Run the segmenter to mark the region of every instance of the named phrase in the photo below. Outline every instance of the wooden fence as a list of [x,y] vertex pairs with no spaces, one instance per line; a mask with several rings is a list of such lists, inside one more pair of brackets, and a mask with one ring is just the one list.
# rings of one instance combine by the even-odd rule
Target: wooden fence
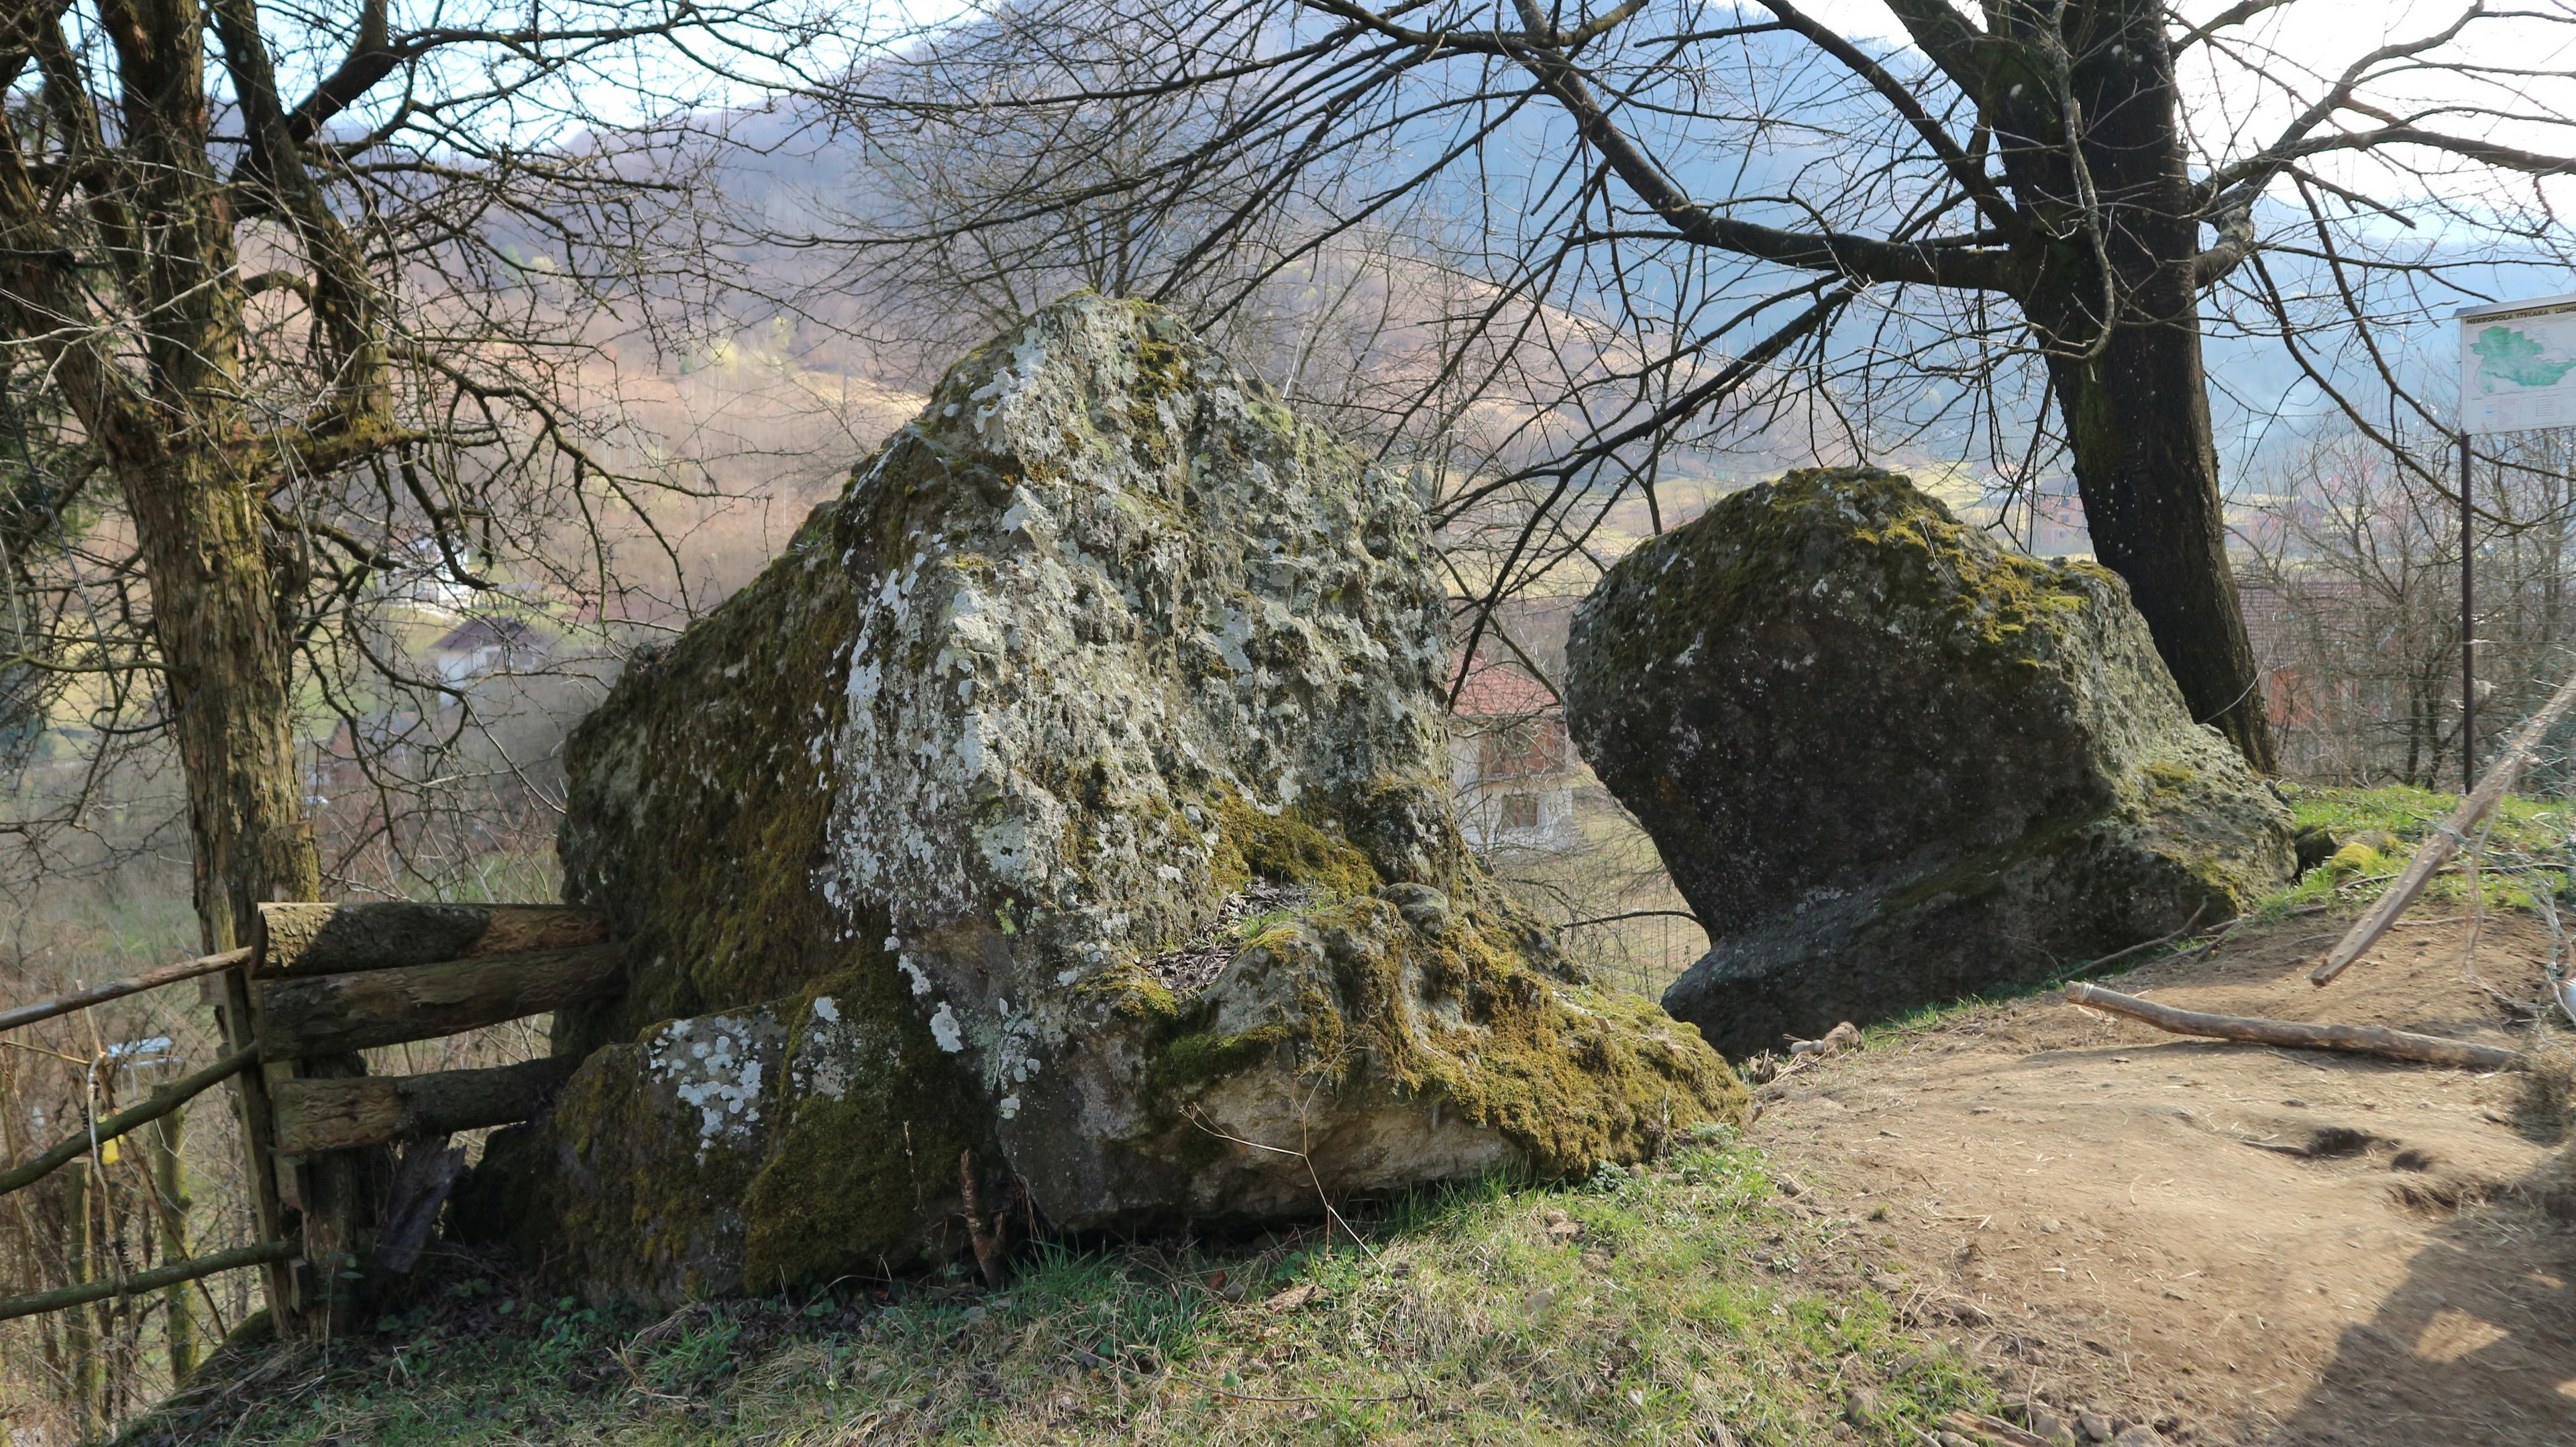
[[[149,1292],[229,1270],[263,1266],[272,1318],[283,1335],[324,1338],[344,1329],[368,1278],[408,1272],[463,1161],[445,1142],[452,1132],[526,1120],[543,1108],[577,1062],[555,1059],[400,1077],[368,1076],[355,1051],[459,1033],[614,994],[624,986],[625,954],[598,912],[552,905],[453,905],[395,902],[348,904],[263,904],[253,945],[0,1011],[0,1032],[194,978],[216,1009],[224,1052],[212,1063],[0,1173],[0,1196],[26,1187],[228,1080],[234,1083],[259,1242],[123,1276],[0,1300],[0,1320]],[[389,1172],[382,1147],[403,1146]]]

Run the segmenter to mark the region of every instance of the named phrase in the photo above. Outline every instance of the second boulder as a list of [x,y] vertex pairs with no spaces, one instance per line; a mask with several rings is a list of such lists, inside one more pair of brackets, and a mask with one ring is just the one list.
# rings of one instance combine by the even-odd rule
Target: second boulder
[[1654,837],[1677,885],[1712,932],[1712,947],[1664,996],[1667,1009],[1737,1055],[1977,992],[2026,986],[2141,940],[2236,912],[2292,871],[2287,810],[2214,731],[2193,723],[2120,579],[2090,562],[2045,562],[2007,552],[1896,475],[1868,468],[1802,471],[1725,499],[1697,521],[1643,545],[1613,568],[1575,616],[1569,650],[1569,723],[1589,762]]

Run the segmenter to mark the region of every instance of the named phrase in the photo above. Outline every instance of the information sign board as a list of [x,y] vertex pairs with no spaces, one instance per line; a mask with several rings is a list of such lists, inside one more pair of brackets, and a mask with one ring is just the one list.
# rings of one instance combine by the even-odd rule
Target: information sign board
[[2461,330],[2461,413],[2463,430],[2474,435],[2576,425],[2576,295],[2465,309],[2458,314]]

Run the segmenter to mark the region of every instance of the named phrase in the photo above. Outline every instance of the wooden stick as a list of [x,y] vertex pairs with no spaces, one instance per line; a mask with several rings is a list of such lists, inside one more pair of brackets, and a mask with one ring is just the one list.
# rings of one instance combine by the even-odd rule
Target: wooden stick
[[305,1155],[523,1121],[540,1112],[581,1062],[573,1058],[549,1057],[501,1067],[447,1071],[404,1077],[368,1077],[279,1081],[272,1088],[277,1124],[276,1150],[286,1155]]
[[2516,1051],[2380,1027],[2279,1021],[2184,1010],[2075,981],[2064,989],[2066,1001],[2127,1016],[2166,1032],[2293,1048],[2331,1050],[2427,1064],[2486,1071],[2525,1068],[2525,1058]]
[[418,1137],[405,1146],[395,1167],[388,1201],[365,1269],[373,1276],[405,1276],[413,1270],[434,1228],[441,1208],[466,1170],[464,1147],[448,1145],[448,1135]]
[[245,948],[195,958],[147,972],[133,978],[90,987],[0,1011],[0,1031],[13,1029],[111,1000],[171,983],[216,972],[247,961],[253,952]]
[[2546,733],[2576,705],[2576,675],[2572,675],[2540,710],[2524,722],[2472,793],[2446,817],[2413,856],[2406,870],[2370,912],[2353,926],[2309,977],[2314,985],[2324,987],[2370,949],[2463,843],[2466,833],[2486,815],[2510,787]]
[[2001,1419],[1960,1409],[1952,1412],[1943,1420],[1955,1431],[1997,1438],[2013,1447],[2056,1447],[2055,1443]]
[[2204,900],[2184,925],[2166,934],[2131,945],[2078,967],[2077,973],[2090,973],[2102,970],[2106,966],[2139,953],[2180,939],[2192,933],[2208,910],[2208,901]]
[[[287,1238],[282,1186],[273,1144],[274,1118],[264,1069],[244,1070],[234,1077],[234,1101],[247,1186],[258,1236],[267,1241]],[[217,1023],[230,1050],[257,1053],[258,1045],[249,984],[257,964],[255,945],[252,958],[220,974]],[[290,1258],[269,1261],[263,1274],[271,1317],[281,1335],[291,1339],[302,1331],[297,1272]]]
[[74,1134],[30,1160],[0,1173],[0,1194],[6,1194],[33,1183],[88,1152],[95,1146],[168,1114],[189,1099],[257,1061],[257,1051],[238,1051],[166,1086],[138,1104],[96,1122],[94,1127]]
[[122,1280],[103,1280],[0,1300],[0,1320],[64,1309],[107,1298],[137,1295],[233,1269],[288,1260],[297,1253],[295,1243],[280,1240],[239,1247],[125,1276]]
[[574,949],[260,982],[256,987],[260,1038],[266,1058],[273,1060],[327,1055],[459,1033],[615,993],[624,974],[624,945],[606,944]]

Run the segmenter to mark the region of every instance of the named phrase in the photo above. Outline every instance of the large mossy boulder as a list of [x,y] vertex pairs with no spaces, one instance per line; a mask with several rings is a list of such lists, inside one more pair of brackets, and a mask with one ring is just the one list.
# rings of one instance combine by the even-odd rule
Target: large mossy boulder
[[757,581],[620,684],[572,739],[570,808],[560,836],[569,898],[609,911],[635,961],[625,997],[558,1018],[557,1052],[588,1055],[550,1117],[500,1144],[468,1204],[593,1291],[659,1299],[896,1269],[964,1247],[969,1190],[985,1216],[1086,1231],[1310,1216],[1334,1198],[1508,1168],[1567,1174],[1654,1151],[1668,1132],[1740,1114],[1744,1095],[1719,1056],[1649,1003],[1590,986],[1464,851],[1448,798],[1440,692],[1445,617],[1421,516],[1402,479],[1363,465],[1156,309],[1083,295],[1061,301],[967,358]]
[[2292,833],[2285,807],[2217,733],[2192,721],[2120,579],[2090,562],[2046,562],[2008,552],[1895,474],[1859,468],[1804,470],[1724,499],[1698,520],[1641,546],[1614,566],[1574,616],[1569,649],[1568,721],[1587,760],[1654,838],[1677,886],[1712,932],[1712,948],[1665,993],[1666,1009],[1739,1055],[1978,992],[2027,986],[2144,939],[2235,913],[2292,872]]

